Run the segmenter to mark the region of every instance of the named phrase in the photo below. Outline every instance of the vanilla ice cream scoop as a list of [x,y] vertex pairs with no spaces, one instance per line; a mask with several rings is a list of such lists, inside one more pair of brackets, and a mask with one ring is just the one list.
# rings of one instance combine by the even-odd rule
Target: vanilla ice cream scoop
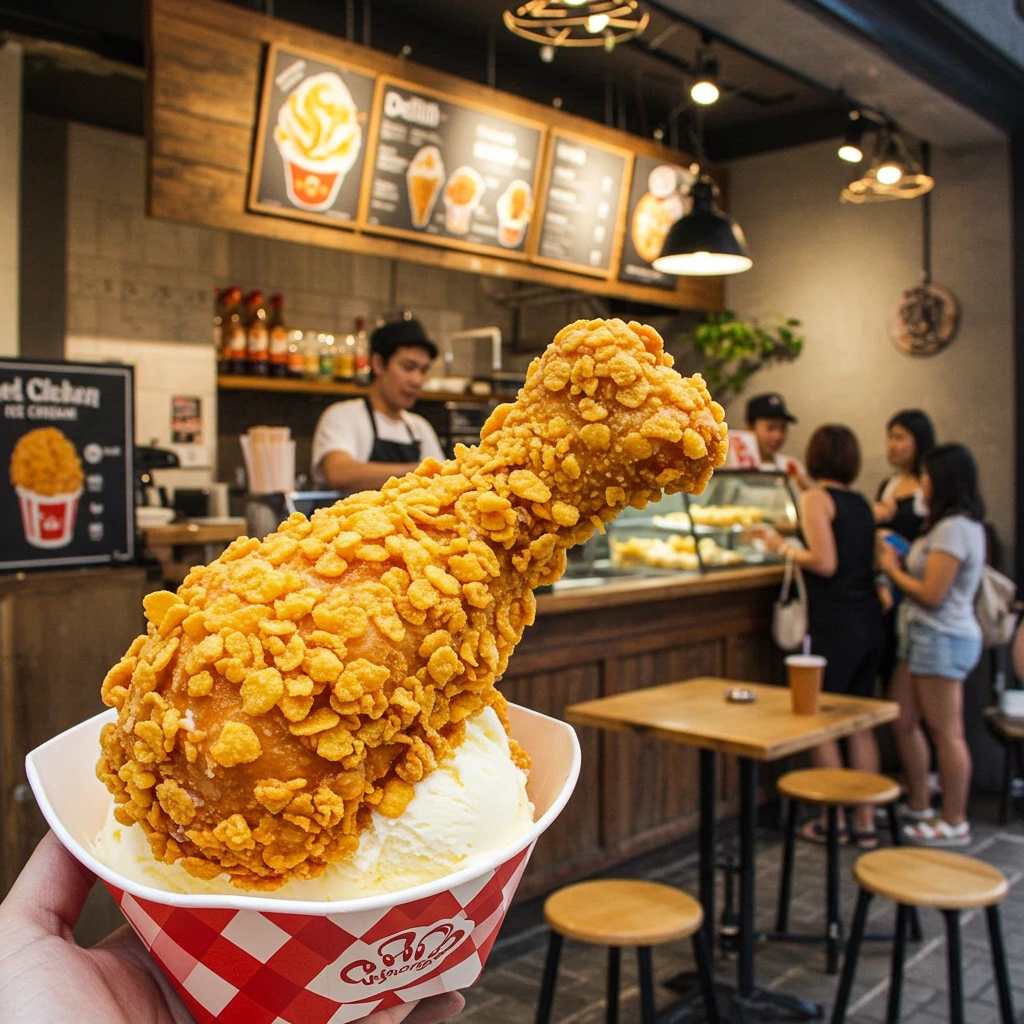
[[[400,817],[392,819],[375,812],[372,826],[361,832],[359,849],[345,860],[333,863],[316,879],[291,881],[279,889],[258,895],[292,900],[329,901],[357,899],[389,893],[423,884],[463,869],[507,845],[528,830],[534,819],[534,808],[526,793],[526,774],[512,762],[508,738],[495,712],[488,706],[467,722],[465,739],[452,755],[416,785],[416,793]],[[120,875],[145,885],[174,892],[196,894],[238,894],[225,875],[208,882],[191,876],[181,867],[154,860],[141,826],[122,827],[113,817],[113,808],[94,843],[93,854]]]

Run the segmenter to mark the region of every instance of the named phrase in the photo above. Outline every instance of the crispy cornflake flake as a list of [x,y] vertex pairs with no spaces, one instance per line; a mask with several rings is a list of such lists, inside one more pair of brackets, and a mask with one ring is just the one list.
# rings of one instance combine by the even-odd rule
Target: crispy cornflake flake
[[224,725],[217,740],[210,746],[210,755],[223,767],[233,767],[239,764],[249,763],[257,759],[262,753],[260,741],[255,732],[246,724],[228,720]]
[[248,674],[241,685],[240,691],[243,712],[250,715],[262,715],[267,713],[274,707],[284,694],[285,687],[281,674],[276,668],[265,668]]

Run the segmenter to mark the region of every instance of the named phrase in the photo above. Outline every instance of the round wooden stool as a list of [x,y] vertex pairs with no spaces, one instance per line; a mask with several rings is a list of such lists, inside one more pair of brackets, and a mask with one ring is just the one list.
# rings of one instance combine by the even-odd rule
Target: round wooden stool
[[959,915],[961,910],[985,908],[1002,1024],[1014,1024],[1012,999],[998,907],[1008,891],[1006,879],[999,870],[975,858],[943,850],[903,847],[875,851],[861,856],[855,864],[854,871],[860,890],[841,980],[831,1020],[832,1024],[842,1024],[845,1018],[870,901],[875,894],[897,902],[897,912],[886,1023],[895,1024],[899,1021],[907,925],[911,907],[934,907],[942,912],[946,921],[950,1024],[965,1024],[962,979],[962,956]]
[[607,982],[607,1023],[618,1023],[620,947],[637,947],[640,983],[642,1024],[653,1024],[655,1017],[651,947],[690,937],[692,942],[709,1024],[719,1024],[709,954],[702,934],[703,912],[700,904],[687,894],[673,887],[655,882],[621,879],[586,881],[566,887],[552,894],[544,904],[544,916],[550,929],[549,946],[536,1019],[537,1024],[548,1024],[554,997],[560,953],[564,937],[609,948]]
[[[826,930],[827,974],[837,974],[842,942],[842,927],[840,915],[839,836],[838,814],[840,808],[855,806],[887,806],[893,843],[898,845],[901,840],[900,825],[896,811],[896,802],[900,793],[900,786],[886,776],[854,769],[824,769],[813,768],[788,772],[777,781],[778,792],[790,799],[785,829],[785,840],[776,924],[777,937],[788,937],[788,919],[791,896],[795,841],[800,805],[806,803],[825,807],[827,814]],[[912,925],[914,940],[920,939],[920,925],[915,916]]]

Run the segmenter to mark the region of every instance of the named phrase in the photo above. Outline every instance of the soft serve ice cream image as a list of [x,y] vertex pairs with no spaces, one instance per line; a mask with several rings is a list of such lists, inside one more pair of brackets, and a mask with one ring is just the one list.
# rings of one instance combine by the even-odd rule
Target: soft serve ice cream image
[[[45,816],[66,846],[107,884],[144,942],[199,1020],[239,1020],[249,999],[290,1024],[356,1020],[373,1010],[473,983],[482,968],[534,844],[567,802],[579,770],[579,745],[570,726],[509,703],[496,686],[537,610],[533,591],[563,575],[567,549],[584,541],[627,506],[641,507],[664,492],[700,492],[727,454],[727,428],[701,377],[680,378],[654,329],[613,319],[569,324],[531,366],[516,402],[497,406],[483,427],[479,445],[459,447],[446,464],[428,458],[413,472],[306,516],[297,513],[264,538],[239,538],[214,563],[194,568],[176,592],[158,591],[143,601],[148,626],[104,679],[100,695],[111,709],[30,754],[27,773]],[[95,778],[70,784],[69,766],[98,755]]]
[[304,79],[291,92],[281,106],[274,131],[274,138],[283,161],[288,198],[297,208],[320,213],[333,205],[343,182],[358,157],[362,142],[362,129],[357,108],[343,79],[335,72],[322,72]]
[[437,198],[445,178],[445,166],[439,149],[433,145],[427,145],[420,148],[410,162],[406,174],[407,188],[412,224],[418,229],[424,229],[429,222]]
[[473,167],[466,165],[456,169],[449,178],[444,190],[445,220],[445,228],[450,234],[464,235],[469,232],[472,216],[485,190],[485,183],[479,172]]
[[498,220],[498,240],[501,245],[508,248],[517,248],[521,243],[533,213],[532,189],[529,183],[521,179],[514,179],[497,200],[496,209]]

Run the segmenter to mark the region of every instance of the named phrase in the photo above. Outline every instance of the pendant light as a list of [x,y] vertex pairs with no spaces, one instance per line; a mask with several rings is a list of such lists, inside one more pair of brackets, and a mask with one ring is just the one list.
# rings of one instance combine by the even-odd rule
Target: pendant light
[[748,254],[745,237],[739,225],[731,218],[717,209],[715,202],[718,190],[710,176],[701,174],[691,188],[692,210],[671,227],[665,239],[661,254],[652,264],[653,269],[663,273],[684,276],[719,276],[743,272],[751,268],[752,261]]
[[843,143],[839,147],[837,155],[845,162],[856,164],[862,162],[864,158],[863,143],[863,118],[859,111],[853,109],[849,114],[849,122]]

